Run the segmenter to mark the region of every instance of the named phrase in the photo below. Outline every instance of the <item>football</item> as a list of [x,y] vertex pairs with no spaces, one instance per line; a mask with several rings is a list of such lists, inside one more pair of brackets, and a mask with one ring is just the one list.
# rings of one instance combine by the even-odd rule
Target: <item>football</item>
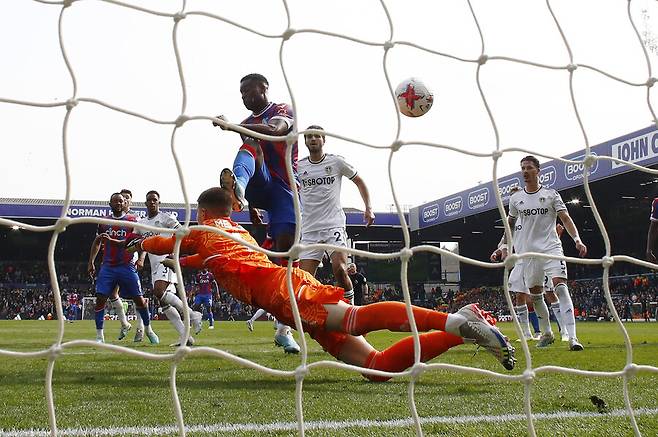
[[395,91],[399,110],[402,114],[411,117],[418,117],[427,113],[433,105],[433,94],[422,81],[416,78],[410,78],[401,82],[397,87]]

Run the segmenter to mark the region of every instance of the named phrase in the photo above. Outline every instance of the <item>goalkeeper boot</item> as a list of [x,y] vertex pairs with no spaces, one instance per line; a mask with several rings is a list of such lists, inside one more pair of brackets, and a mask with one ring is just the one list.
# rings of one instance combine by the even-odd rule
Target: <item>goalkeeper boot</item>
[[237,180],[232,170],[228,168],[224,168],[220,174],[220,187],[228,191],[231,193],[232,199],[232,211],[242,211],[247,204],[245,197],[245,189]]
[[134,342],[138,343],[143,341],[144,336],[144,332],[143,329],[137,329],[135,333],[134,340]]
[[120,334],[119,332],[118,340],[122,340],[126,337],[128,333],[131,329],[132,327],[130,323],[125,324],[127,325],[122,325],[120,329]]
[[573,338],[569,338],[569,350],[572,351],[580,351],[584,350],[584,346],[580,343],[576,337],[571,337]]
[[543,333],[538,342],[536,346],[538,348],[545,348],[549,346],[554,343],[555,337],[552,331],[548,331],[548,332]]
[[286,333],[288,334],[282,335],[284,334],[275,335],[275,345],[282,347],[285,353],[297,354],[300,352],[300,348],[290,332]]
[[192,327],[194,331],[194,334],[197,335],[201,332],[202,328],[202,313],[198,311],[191,311],[190,314],[190,319]]
[[509,341],[499,330],[495,325],[495,320],[491,314],[479,308],[478,304],[470,304],[461,308],[457,313],[467,320],[458,328],[462,337],[473,341],[478,345],[485,348],[491,354],[508,370],[512,370],[516,364],[515,349]]

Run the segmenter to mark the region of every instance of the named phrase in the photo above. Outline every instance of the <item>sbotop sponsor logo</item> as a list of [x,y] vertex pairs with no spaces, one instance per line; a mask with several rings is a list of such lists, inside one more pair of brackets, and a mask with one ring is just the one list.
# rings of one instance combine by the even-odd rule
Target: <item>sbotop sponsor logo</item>
[[506,180],[499,181],[498,185],[498,189],[501,197],[503,201],[507,200],[511,196],[512,192],[515,187],[519,187],[521,183],[519,177],[514,177]]
[[[583,163],[566,163],[564,170],[565,178],[570,181],[578,180],[583,178],[583,171],[584,167]],[[599,166],[599,162],[595,160],[595,164],[589,169],[588,176],[595,174]],[[574,160],[583,160],[585,155],[579,155],[579,156],[568,158]],[[597,155],[596,153],[592,153],[592,155]]]
[[422,209],[422,221],[425,223],[436,221],[439,217],[439,208],[438,204],[432,204],[427,206]]
[[556,183],[557,179],[557,172],[555,166],[551,165],[543,168],[539,174],[539,182],[543,187],[550,188]]
[[444,215],[448,217],[456,215],[462,212],[463,205],[463,201],[461,196],[457,196],[446,200],[444,203]]
[[481,188],[483,189],[476,190],[469,193],[467,197],[468,199],[468,205],[469,209],[478,209],[484,207],[488,203],[489,197],[489,188]]

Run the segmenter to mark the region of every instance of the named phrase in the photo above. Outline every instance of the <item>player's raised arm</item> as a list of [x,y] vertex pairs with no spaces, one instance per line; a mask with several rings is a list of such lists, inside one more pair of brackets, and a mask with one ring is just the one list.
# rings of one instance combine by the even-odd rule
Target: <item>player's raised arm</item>
[[587,255],[587,249],[586,245],[582,243],[577,229],[572,219],[566,210],[562,210],[557,213],[559,218],[564,225],[565,228],[574,241],[575,244],[580,256],[583,257]]

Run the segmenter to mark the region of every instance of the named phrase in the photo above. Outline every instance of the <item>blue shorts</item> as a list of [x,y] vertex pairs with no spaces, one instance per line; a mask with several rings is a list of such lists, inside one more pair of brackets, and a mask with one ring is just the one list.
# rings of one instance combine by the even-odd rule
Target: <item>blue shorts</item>
[[278,179],[273,179],[265,163],[255,170],[254,174],[251,178],[245,192],[245,196],[251,207],[267,210],[270,224],[292,224],[293,234],[294,232],[295,216],[292,190],[288,186]]
[[197,294],[194,299],[194,305],[203,304],[209,307],[212,307],[212,295],[206,294]]
[[135,266],[131,264],[127,264],[115,266],[109,266],[104,264],[100,267],[96,281],[96,293],[103,295],[110,296],[117,284],[119,287],[119,293],[121,297],[134,297],[143,295],[139,278]]

